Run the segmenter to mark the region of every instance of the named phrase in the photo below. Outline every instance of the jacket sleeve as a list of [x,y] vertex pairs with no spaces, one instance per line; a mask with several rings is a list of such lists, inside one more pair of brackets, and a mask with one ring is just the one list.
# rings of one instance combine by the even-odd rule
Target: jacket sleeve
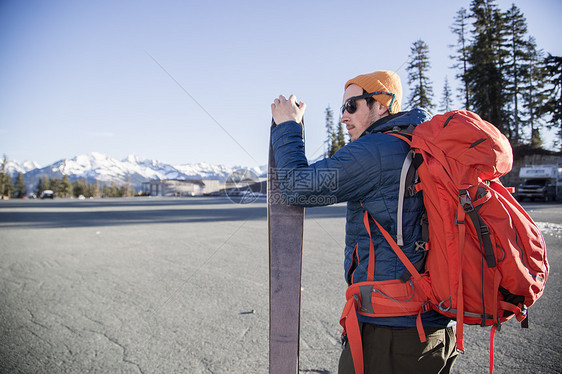
[[273,149],[277,168],[276,172],[282,193],[281,199],[288,204],[310,207],[328,205],[344,201],[357,200],[363,198],[376,187],[380,178],[380,158],[378,149],[365,139],[361,138],[343,147],[330,158],[324,159],[309,165],[305,156],[301,125],[295,122],[286,122],[274,127],[272,135]]

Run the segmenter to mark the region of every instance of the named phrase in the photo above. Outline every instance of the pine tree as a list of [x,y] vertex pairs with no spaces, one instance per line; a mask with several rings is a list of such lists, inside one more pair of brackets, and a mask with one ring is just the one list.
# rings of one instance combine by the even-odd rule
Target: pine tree
[[0,194],[1,195],[8,197],[12,197],[14,193],[14,189],[15,190],[11,179],[9,175],[5,174],[4,173],[3,193]]
[[432,102],[433,96],[433,91],[432,84],[427,74],[431,67],[429,59],[429,48],[425,42],[421,39],[413,43],[413,44],[409,58],[409,63],[407,68],[408,74],[408,84],[413,87],[409,101],[411,107],[421,107],[429,110],[433,108],[434,106]]
[[562,149],[562,56],[553,56],[549,54],[544,61],[546,71],[548,72],[550,84],[546,92],[549,98],[544,106],[545,112],[552,117],[547,126],[550,129],[554,129],[557,133],[557,138],[554,143]]
[[472,32],[474,36],[469,49],[469,67],[467,71],[467,77],[469,89],[472,95],[471,104],[471,109],[478,113],[481,117],[495,125],[501,132],[510,136],[506,121],[505,108],[506,104],[504,68],[505,52],[502,41],[504,30],[503,18],[493,0],[473,0],[471,4],[471,16],[474,20]]
[[527,29],[526,21],[520,10],[513,4],[511,8],[505,13],[504,17],[507,33],[506,45],[508,53],[506,71],[506,90],[511,104],[511,110],[508,114],[509,123],[512,124],[511,129],[512,139],[515,144],[519,143],[521,138],[521,125],[523,121],[523,107],[520,103],[523,93],[525,84],[529,79],[529,57],[527,53],[529,50],[529,40],[526,39]]
[[5,194],[5,188],[7,181],[7,175],[6,171],[7,163],[7,157],[8,156],[4,155],[0,169],[0,197],[3,197]]
[[43,175],[43,184],[44,188],[40,193],[44,190],[53,190],[53,187],[51,185],[51,179],[49,178],[45,175],[44,177]]
[[335,151],[333,147],[335,142],[336,136],[334,129],[333,116],[333,112],[329,105],[325,110],[325,123],[327,135],[325,143],[326,143],[326,150],[325,157],[331,157]]
[[98,181],[96,180],[92,186],[91,184],[90,196],[95,197],[100,197],[102,193],[102,190],[100,186]]
[[134,195],[134,191],[131,186],[130,182],[130,178],[129,175],[126,179],[125,188],[124,192],[122,196],[127,197],[131,197]]
[[68,175],[64,175],[59,185],[59,192],[62,197],[67,198],[71,196],[72,190],[72,186],[69,180]]
[[116,184],[115,182],[112,182],[109,190],[110,192],[110,196],[113,197],[118,197],[120,196],[119,192],[119,188]]
[[60,195],[60,188],[61,180],[58,179],[53,177],[50,177],[49,176],[47,185],[49,190],[52,190],[56,195]]
[[338,123],[336,138],[337,149],[339,149],[345,146],[346,144],[345,134],[343,129],[343,125],[340,120]]
[[545,67],[543,63],[544,59],[544,51],[536,49],[536,43],[533,37],[530,36],[526,47],[527,65],[527,80],[523,83],[522,105],[526,114],[526,118],[522,122],[523,126],[530,129],[529,132],[532,144],[535,130],[544,126],[544,118],[546,115],[544,108],[545,103],[548,98],[544,88],[547,76]]
[[0,197],[5,196],[9,198],[13,193],[14,189],[11,178],[7,172],[7,167],[8,161],[6,155],[3,156],[2,164],[0,168]]
[[457,13],[454,19],[454,22],[450,29],[453,33],[457,35],[457,45],[450,45],[450,47],[457,47],[455,55],[449,56],[457,62],[451,67],[455,69],[460,69],[460,72],[455,76],[461,80],[462,84],[459,88],[459,94],[458,98],[464,103],[464,108],[469,110],[470,106],[469,95],[470,93],[467,73],[469,64],[468,57],[469,59],[469,42],[467,38],[468,32],[468,14],[466,8],[461,8]]
[[23,198],[26,194],[27,192],[26,187],[24,183],[23,174],[19,171],[16,178],[15,189],[15,197],[19,198]]
[[72,182],[72,195],[73,197],[86,196],[87,184],[86,180],[84,178],[80,178]]
[[41,192],[45,190],[46,189],[44,183],[44,178],[39,178],[35,188],[35,192],[36,196],[40,196]]
[[453,94],[448,81],[448,77],[445,77],[445,81],[444,83],[442,99],[441,100],[439,110],[442,112],[448,112],[452,110],[453,104]]

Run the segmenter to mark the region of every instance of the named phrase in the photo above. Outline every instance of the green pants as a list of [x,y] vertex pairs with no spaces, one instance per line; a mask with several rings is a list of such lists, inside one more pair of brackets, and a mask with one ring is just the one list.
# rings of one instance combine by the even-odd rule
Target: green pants
[[[421,343],[416,328],[407,328],[401,329],[378,326],[367,324],[360,324],[362,338],[365,374],[405,373],[442,374],[450,373],[457,355],[455,343],[455,327],[443,328],[425,328],[427,342]],[[354,364],[348,343],[341,354],[339,363],[338,374],[354,374]]]

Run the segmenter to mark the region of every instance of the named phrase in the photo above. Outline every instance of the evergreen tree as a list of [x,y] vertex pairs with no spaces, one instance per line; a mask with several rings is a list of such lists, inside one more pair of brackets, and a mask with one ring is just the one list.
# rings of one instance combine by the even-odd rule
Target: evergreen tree
[[334,129],[333,117],[333,113],[330,107],[328,106],[325,111],[326,115],[326,124],[327,138],[326,142],[327,146],[327,150],[326,157],[331,157],[341,148],[346,144],[345,134],[343,129],[343,125],[339,119],[337,129]]
[[88,197],[100,197],[102,193],[102,191],[98,181],[97,180],[94,182],[95,183],[88,186]]
[[7,173],[7,165],[8,161],[6,156],[4,154],[2,164],[0,168],[0,197],[7,196],[5,197],[9,197],[13,194],[14,189],[11,178]]
[[333,112],[329,105],[325,110],[325,123],[327,135],[326,140],[326,150],[325,157],[331,157],[335,151],[333,147],[335,142],[336,136],[334,129],[333,116]]
[[439,109],[442,112],[448,112],[452,110],[453,104],[453,94],[448,81],[448,77],[445,77],[445,81],[443,89],[443,93]]
[[14,189],[15,191],[11,178],[8,176],[10,175],[5,174],[4,177],[4,189],[2,194],[1,195],[8,197],[12,197],[14,193]]
[[429,48],[425,42],[421,39],[413,43],[409,57],[409,61],[407,69],[408,73],[408,83],[413,89],[409,100],[410,102],[410,107],[421,107],[429,110],[433,108],[434,106],[432,102],[433,96],[433,91],[432,84],[427,74],[431,67],[429,59]]
[[52,177],[50,177],[49,176],[47,185],[49,190],[52,190],[56,195],[60,194],[60,186],[61,182],[59,179]]
[[53,189],[51,185],[51,179],[49,178],[45,175],[44,177],[43,175],[43,183],[44,189],[39,192],[40,193],[44,190],[51,190]]
[[71,196],[72,190],[72,186],[69,180],[68,175],[64,175],[59,185],[59,192],[62,197],[67,198]]
[[461,71],[455,76],[461,80],[462,84],[459,88],[459,94],[458,98],[462,101],[465,109],[469,110],[470,106],[469,97],[470,92],[469,87],[468,75],[467,75],[469,63],[469,42],[467,38],[468,32],[469,20],[467,11],[465,8],[461,8],[455,16],[453,25],[450,30],[457,35],[457,44],[449,47],[456,47],[455,55],[449,56],[457,62],[451,67]]
[[4,155],[0,169],[0,197],[4,196],[4,192],[7,178],[6,170],[7,162],[7,157],[8,156]]
[[525,127],[530,129],[529,133],[531,137],[531,143],[533,143],[533,138],[536,130],[544,126],[544,118],[546,114],[544,110],[545,103],[548,98],[545,89],[546,78],[547,74],[543,64],[544,58],[544,51],[536,49],[536,44],[534,38],[530,37],[528,41],[526,55],[528,59],[527,64],[527,80],[523,86],[522,104],[527,117],[521,122]]
[[544,61],[546,70],[549,75],[549,80],[550,84],[546,92],[549,98],[544,106],[545,112],[549,114],[551,118],[547,127],[556,131],[557,135],[557,139],[555,140],[555,144],[562,149],[562,56],[553,56],[549,54]]
[[344,128],[343,124],[339,120],[338,124],[336,136],[336,140],[337,148],[336,150],[341,148],[345,146],[346,144],[345,133],[343,128]]
[[510,126],[510,131],[512,139],[515,144],[519,143],[521,138],[521,125],[523,121],[523,106],[519,103],[524,93],[525,83],[529,81],[529,70],[530,70],[528,53],[530,49],[529,42],[526,38],[527,30],[526,20],[520,10],[513,4],[511,8],[506,12],[504,17],[507,33],[506,45],[508,53],[506,71],[506,94],[508,95],[511,106],[511,110],[508,114],[508,118]]
[[39,178],[35,188],[35,192],[36,196],[40,196],[41,192],[47,189],[44,184],[44,178]]
[[501,132],[510,136],[506,122],[504,109],[506,105],[504,69],[505,52],[502,41],[504,30],[503,18],[493,0],[472,0],[471,7],[471,16],[474,20],[472,30],[474,37],[470,46],[469,51],[467,77],[469,89],[472,95],[471,104],[471,109],[478,113],[481,117],[495,125]]
[[134,195],[134,191],[131,186],[130,181],[130,177],[127,177],[122,196],[125,197],[131,197]]
[[27,192],[26,187],[24,183],[23,174],[19,171],[16,178],[15,189],[15,197],[19,198],[23,198],[26,194]]
[[111,183],[110,192],[110,196],[113,197],[120,197],[120,190],[118,185],[114,182]]
[[78,197],[81,195],[86,197],[90,197],[85,195],[87,195],[87,183],[85,179],[84,178],[80,178],[72,182],[72,193],[73,197]]

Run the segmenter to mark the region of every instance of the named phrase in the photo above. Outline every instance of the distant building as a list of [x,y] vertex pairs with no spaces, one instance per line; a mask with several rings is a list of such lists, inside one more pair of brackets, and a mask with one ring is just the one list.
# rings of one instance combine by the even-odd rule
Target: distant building
[[165,180],[150,180],[152,181],[142,183],[142,192],[144,195],[157,196],[199,196],[219,193],[224,187],[224,183],[222,183],[218,180],[186,180],[169,179]]

